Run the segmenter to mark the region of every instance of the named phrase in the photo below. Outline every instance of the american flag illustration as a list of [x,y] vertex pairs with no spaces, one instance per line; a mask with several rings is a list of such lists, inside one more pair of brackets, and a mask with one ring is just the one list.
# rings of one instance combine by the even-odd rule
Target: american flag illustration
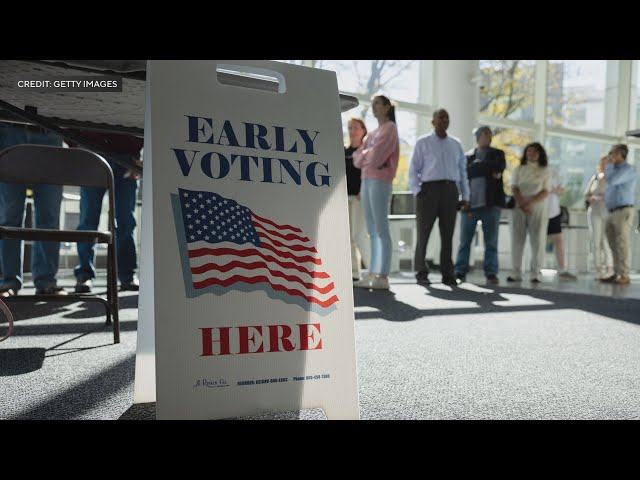
[[232,290],[250,291],[255,290],[265,290],[273,298],[297,304],[306,309],[321,312],[333,310],[338,299],[334,292],[334,284],[328,273],[323,271],[321,259],[316,249],[298,227],[278,223],[255,213],[249,208],[235,201],[212,192],[179,189],[178,193],[183,222],[176,218],[176,227],[185,234],[180,248],[185,248],[188,255],[189,282],[195,291],[210,290],[219,294]]

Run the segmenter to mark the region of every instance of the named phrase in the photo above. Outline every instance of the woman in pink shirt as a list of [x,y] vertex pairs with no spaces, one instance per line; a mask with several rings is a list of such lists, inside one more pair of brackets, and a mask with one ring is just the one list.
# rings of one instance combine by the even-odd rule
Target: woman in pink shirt
[[378,121],[378,128],[368,134],[363,143],[353,154],[353,165],[362,170],[361,199],[371,243],[371,263],[368,277],[354,283],[355,287],[386,290],[389,288],[388,275],[390,269],[392,245],[388,219],[393,180],[396,174],[399,158],[399,141],[395,117],[395,107],[386,96],[378,95],[372,99],[372,113]]

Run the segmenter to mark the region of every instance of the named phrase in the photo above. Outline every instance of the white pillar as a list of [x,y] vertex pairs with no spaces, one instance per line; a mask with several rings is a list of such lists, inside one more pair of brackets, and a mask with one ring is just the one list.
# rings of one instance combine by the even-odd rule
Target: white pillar
[[473,129],[478,126],[479,104],[479,86],[476,80],[479,76],[479,60],[437,60],[435,65],[434,108],[443,108],[448,111],[450,118],[450,125],[448,133],[459,138],[463,145],[465,151],[475,146],[475,140],[472,134]]
[[[479,85],[477,81],[479,77],[479,60],[436,60],[434,67],[434,83],[433,96],[435,109],[444,108],[449,113],[450,123],[448,134],[459,138],[465,152],[475,146],[475,139],[472,132],[478,126],[479,108]],[[440,246],[439,224],[436,222],[428,242],[427,257],[439,264]],[[459,242],[459,217],[454,232],[452,244],[452,259],[455,264]],[[473,262],[474,258],[472,251],[469,261]]]

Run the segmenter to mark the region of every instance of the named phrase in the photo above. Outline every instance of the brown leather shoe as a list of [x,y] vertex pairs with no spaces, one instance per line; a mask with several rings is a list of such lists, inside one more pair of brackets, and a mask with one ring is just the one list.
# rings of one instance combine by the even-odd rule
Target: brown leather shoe
[[612,283],[619,285],[626,285],[630,283],[630,277],[625,275],[618,275],[613,281]]
[[613,283],[616,279],[619,276],[615,274],[612,275],[607,277],[605,277],[600,279],[600,282],[607,283]]

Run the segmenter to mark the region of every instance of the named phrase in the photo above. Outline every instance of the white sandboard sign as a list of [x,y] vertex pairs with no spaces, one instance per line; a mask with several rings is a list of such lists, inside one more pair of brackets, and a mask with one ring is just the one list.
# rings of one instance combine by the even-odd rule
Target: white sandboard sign
[[[335,72],[264,61],[150,61],[148,65],[145,137],[145,177],[143,207],[143,249],[136,374],[136,401],[149,401],[149,360],[154,353],[149,341],[155,333],[156,418],[214,419],[321,407],[329,418],[359,418],[346,188],[339,100]],[[268,90],[243,87],[237,72],[277,79]]]

